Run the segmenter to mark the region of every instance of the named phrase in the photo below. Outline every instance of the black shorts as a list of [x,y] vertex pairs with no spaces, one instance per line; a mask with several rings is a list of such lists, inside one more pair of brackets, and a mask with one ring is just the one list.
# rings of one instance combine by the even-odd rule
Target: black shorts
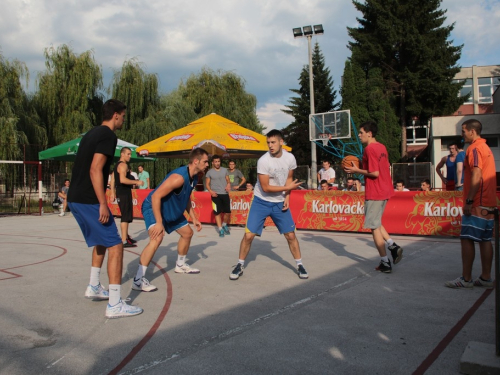
[[220,194],[216,197],[212,197],[212,204],[213,210],[215,215],[218,215],[222,213],[229,213],[231,212],[230,203],[230,199],[229,194]]
[[131,190],[123,192],[117,192],[116,198],[120,209],[121,217],[121,222],[125,222],[130,223],[133,221],[133,210],[132,195]]

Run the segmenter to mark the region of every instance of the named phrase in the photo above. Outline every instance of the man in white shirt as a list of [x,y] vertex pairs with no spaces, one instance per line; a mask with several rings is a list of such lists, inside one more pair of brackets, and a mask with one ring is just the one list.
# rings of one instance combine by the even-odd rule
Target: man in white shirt
[[[322,167],[318,172],[318,181],[326,180],[329,185],[330,186],[334,186],[333,185],[335,181],[335,172],[333,168],[331,168],[330,163],[330,162],[326,160],[322,162]],[[321,187],[317,188],[320,189]]]
[[269,215],[282,235],[287,239],[290,251],[296,262],[298,276],[302,279],[307,279],[308,275],[302,263],[300,248],[295,232],[295,224],[289,209],[290,191],[298,188],[301,183],[297,179],[293,180],[293,170],[297,168],[296,160],[294,156],[282,148],[284,143],[282,134],[279,130],[273,129],[267,135],[267,143],[269,150],[258,161],[257,167],[258,179],[254,189],[254,197],[249,211],[244,235],[240,245],[239,258],[238,263],[230,274],[230,280],[237,280],[243,273],[245,260],[250,250],[252,242],[256,235],[261,236],[265,220]]

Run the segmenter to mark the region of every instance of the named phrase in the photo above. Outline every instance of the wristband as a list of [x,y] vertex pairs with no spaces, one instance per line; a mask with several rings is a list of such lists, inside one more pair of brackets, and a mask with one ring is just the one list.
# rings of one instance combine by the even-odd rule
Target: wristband
[[469,205],[473,204],[474,200],[473,202],[473,199],[466,199],[466,204]]

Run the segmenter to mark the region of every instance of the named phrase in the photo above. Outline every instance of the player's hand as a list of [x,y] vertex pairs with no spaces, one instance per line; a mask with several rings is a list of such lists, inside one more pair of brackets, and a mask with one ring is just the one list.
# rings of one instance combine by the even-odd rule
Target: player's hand
[[150,237],[151,240],[159,239],[163,238],[165,231],[162,223],[157,223],[149,229],[148,233]]
[[354,174],[359,172],[361,170],[355,166],[354,162],[351,162],[351,167],[346,167],[345,166],[344,171],[349,174]]
[[285,211],[289,209],[289,196],[288,194],[285,198],[284,203],[283,201],[283,206],[282,211]]
[[215,191],[211,191],[210,193],[212,197],[217,197],[218,195]]
[[198,232],[201,231],[202,227],[202,225],[200,221],[194,221],[193,219],[193,224]]
[[285,185],[285,191],[293,190],[298,188],[302,183],[302,182],[297,179],[296,179],[291,182]]
[[137,180],[137,185],[139,186],[143,186],[144,185],[144,181],[139,180],[138,182]]
[[105,204],[100,204],[99,209],[99,222],[102,224],[106,224],[108,221],[110,216],[110,212],[106,202]]
[[465,204],[463,208],[463,214],[467,216],[470,216],[471,214],[472,205],[470,204]]

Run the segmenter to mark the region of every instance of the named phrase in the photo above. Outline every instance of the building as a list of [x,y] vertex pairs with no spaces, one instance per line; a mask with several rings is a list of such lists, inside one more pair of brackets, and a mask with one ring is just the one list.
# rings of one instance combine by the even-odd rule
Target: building
[[[478,120],[483,124],[482,137],[486,139],[489,146],[494,154],[497,172],[497,185],[500,185],[500,146],[500,89],[500,65],[476,67],[463,68],[454,78],[465,83],[459,95],[463,96],[470,95],[468,100],[451,116],[435,117],[430,121],[429,132],[430,160],[434,166],[438,164],[442,157],[448,155],[448,144],[461,138],[461,124],[472,117]],[[434,170],[434,187],[443,188],[441,179]]]

